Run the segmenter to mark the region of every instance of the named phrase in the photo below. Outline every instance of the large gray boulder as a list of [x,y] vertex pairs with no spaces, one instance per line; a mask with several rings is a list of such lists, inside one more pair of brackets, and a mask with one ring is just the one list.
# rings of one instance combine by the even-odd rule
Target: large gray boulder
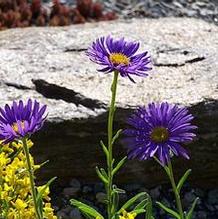
[[[190,166],[193,170],[191,181],[196,184],[209,186],[218,181],[218,90],[218,27],[196,19],[174,18],[166,18],[162,19],[146,19],[78,25],[63,27],[53,27],[14,29],[0,32],[0,105],[19,99],[35,98],[41,102],[47,104],[49,113],[47,122],[42,130],[34,136],[35,145],[33,151],[38,162],[50,160],[49,164],[41,170],[40,179],[45,180],[53,176],[58,176],[59,180],[65,182],[71,178],[77,177],[87,182],[96,181],[94,166],[104,164],[104,158],[99,145],[99,139],[106,140],[107,109],[110,98],[110,85],[112,78],[111,74],[96,73],[96,65],[90,62],[84,52],[94,39],[100,36],[111,34],[117,37],[123,36],[129,39],[140,41],[143,49],[147,49],[153,58],[154,69],[147,78],[135,78],[138,83],[134,84],[124,77],[119,79],[117,104],[118,108],[115,119],[115,129],[124,128],[126,117],[139,105],[145,105],[152,101],[166,101],[187,106],[196,117],[195,122],[199,127],[198,132],[198,139],[192,144],[187,146],[191,153],[191,160],[175,159],[175,168],[178,175],[182,174],[184,170]],[[129,161],[126,166],[117,178],[119,182],[136,181],[144,182],[148,187],[164,182],[163,171],[152,161],[141,162],[137,161]],[[124,147],[118,143],[114,149],[117,158],[126,153]]]

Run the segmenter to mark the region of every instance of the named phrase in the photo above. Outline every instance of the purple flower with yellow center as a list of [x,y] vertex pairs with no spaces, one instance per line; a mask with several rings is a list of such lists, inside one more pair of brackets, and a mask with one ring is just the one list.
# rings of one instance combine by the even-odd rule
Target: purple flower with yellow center
[[131,126],[123,132],[127,136],[124,140],[128,147],[129,153],[129,158],[137,158],[141,160],[145,160],[150,158],[154,156],[158,158],[162,165],[166,165],[170,159],[171,155],[174,154],[177,156],[181,155],[189,160],[189,156],[187,152],[180,144],[191,142],[196,135],[192,131],[198,127],[191,124],[193,117],[186,108],[164,102],[166,103],[153,103],[149,104],[147,108],[143,107],[138,108],[126,122]]
[[102,72],[109,73],[113,71],[118,71],[122,77],[127,77],[134,82],[134,80],[130,77],[133,75],[144,77],[148,75],[147,72],[152,69],[149,65],[151,61],[147,51],[137,54],[135,53],[138,51],[140,44],[137,42],[127,42],[124,38],[118,39],[114,39],[110,36],[102,37],[93,42],[92,47],[88,48],[87,55],[89,56],[90,60],[104,67],[98,71]]
[[28,136],[39,130],[42,126],[45,120],[46,116],[44,116],[44,114],[46,110],[46,105],[39,106],[41,105],[35,100],[34,103],[30,98],[25,105],[21,99],[18,103],[14,101],[11,107],[7,103],[4,108],[0,108],[0,140],[3,140],[4,143],[8,143],[16,139],[20,139],[26,136]]

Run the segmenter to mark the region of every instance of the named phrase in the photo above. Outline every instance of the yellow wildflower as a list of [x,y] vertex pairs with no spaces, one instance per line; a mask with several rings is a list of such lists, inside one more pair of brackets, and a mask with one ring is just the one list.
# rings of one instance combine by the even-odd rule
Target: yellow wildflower
[[18,198],[15,203],[15,206],[18,211],[23,210],[27,207],[27,204],[22,200]]
[[[22,142],[18,143],[14,142],[6,145],[1,145],[0,160],[0,218],[15,219],[31,219],[36,218],[33,201],[32,199],[30,182],[28,172],[26,168],[26,159],[22,149]],[[57,219],[52,208],[50,203],[49,192],[49,188],[46,188],[43,194],[43,219]],[[35,165],[33,157],[31,157],[31,162],[34,170],[38,169],[41,165]],[[33,143],[30,141],[28,141],[28,147],[32,147]],[[41,186],[36,190],[41,191],[45,186]],[[15,158],[12,156],[16,154]]]
[[55,217],[53,213],[55,211],[51,208],[51,204],[50,203],[46,203],[44,209],[44,214],[46,219],[57,219],[56,215]]
[[122,211],[122,215],[119,216],[119,219],[136,219],[134,218],[138,215],[136,213],[132,212],[127,212],[124,208]]
[[39,193],[42,193],[42,198],[43,198],[48,201],[50,201],[50,197],[48,196],[50,192],[48,185],[46,188],[46,185],[42,185],[44,186],[38,186],[37,189]]
[[0,155],[0,169],[4,168],[9,161],[10,163],[10,157],[9,159],[3,151]]
[[8,215],[7,213],[7,218],[10,219],[17,219],[17,216],[18,214],[16,210],[12,208],[10,208],[9,211]]

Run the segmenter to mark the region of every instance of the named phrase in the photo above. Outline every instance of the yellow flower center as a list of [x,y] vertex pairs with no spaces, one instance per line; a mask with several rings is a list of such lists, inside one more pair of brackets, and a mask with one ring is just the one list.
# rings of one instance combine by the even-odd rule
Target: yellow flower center
[[[16,122],[12,124],[12,129],[17,133],[19,133],[18,123]],[[23,121],[21,121],[21,128],[24,129],[25,127],[25,122]]]
[[121,53],[111,53],[109,57],[109,59],[113,64],[120,65],[118,64],[128,65],[130,61],[130,59],[125,55]]
[[167,129],[163,127],[156,127],[156,129],[155,127],[151,133],[151,138],[154,142],[158,143],[165,142],[167,139],[168,141],[169,135],[169,133]]

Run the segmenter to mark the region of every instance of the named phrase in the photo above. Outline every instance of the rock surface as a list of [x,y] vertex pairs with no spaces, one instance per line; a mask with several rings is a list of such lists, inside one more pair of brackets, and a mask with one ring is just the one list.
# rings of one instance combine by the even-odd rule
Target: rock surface
[[[125,127],[124,123],[126,118],[137,105],[144,105],[151,101],[167,101],[187,106],[196,117],[195,123],[199,126],[199,138],[189,147],[192,159],[188,162],[181,159],[174,160],[177,174],[183,173],[184,169],[190,167],[194,170],[190,181],[196,184],[209,186],[218,181],[218,161],[217,156],[218,124],[218,27],[200,20],[192,19],[164,18],[166,19],[149,19],[89,24],[75,26],[52,28],[37,28],[15,29],[0,32],[0,89],[1,93],[0,100],[1,106],[14,100],[31,98],[35,98],[48,105],[49,115],[43,130],[34,137],[35,143],[34,152],[39,163],[49,158],[49,164],[44,167],[41,173],[42,180],[47,179],[56,174],[60,181],[65,182],[73,177],[85,180],[89,182],[97,180],[94,169],[95,165],[102,165],[103,155],[100,150],[99,139],[106,139],[106,130],[107,108],[110,98],[109,88],[111,81],[111,74],[107,75],[96,72],[96,66],[87,59],[84,52],[93,40],[100,36],[110,34],[119,37],[123,36],[142,42],[142,49],[147,49],[152,56],[154,68],[150,76],[144,79],[136,78],[137,83],[133,84],[127,78],[120,78],[118,89],[118,107],[115,128]],[[163,171],[152,161],[141,162],[135,161],[129,161],[124,169],[117,178],[122,182],[127,180],[145,182],[147,186],[152,186],[165,181]],[[125,154],[124,147],[118,144],[115,148],[117,157]]]
[[115,11],[119,16],[127,18],[134,17],[148,17],[152,18],[169,17],[191,17],[200,18],[206,21],[211,22],[217,25],[218,23],[218,2],[215,0],[164,0],[160,1],[150,0],[143,1],[145,0],[101,0],[104,4],[106,8]]

